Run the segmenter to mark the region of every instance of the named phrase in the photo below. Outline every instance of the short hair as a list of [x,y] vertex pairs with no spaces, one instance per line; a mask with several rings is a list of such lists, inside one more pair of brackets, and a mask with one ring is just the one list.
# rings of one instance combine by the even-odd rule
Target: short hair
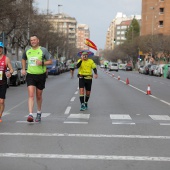
[[37,37],[35,38],[39,39],[37,35],[35,34],[34,34],[30,36],[30,38],[33,37]]

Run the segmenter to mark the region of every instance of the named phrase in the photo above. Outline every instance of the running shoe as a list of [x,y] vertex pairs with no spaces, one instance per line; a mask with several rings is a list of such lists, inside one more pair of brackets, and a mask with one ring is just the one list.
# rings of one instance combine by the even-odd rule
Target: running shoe
[[83,102],[81,105],[80,111],[82,111],[86,110],[85,104]]
[[88,110],[88,103],[86,101],[85,106],[85,110]]
[[29,114],[27,120],[29,122],[34,122],[34,119],[32,114]]
[[35,121],[36,122],[41,122],[41,113],[37,113],[37,115]]

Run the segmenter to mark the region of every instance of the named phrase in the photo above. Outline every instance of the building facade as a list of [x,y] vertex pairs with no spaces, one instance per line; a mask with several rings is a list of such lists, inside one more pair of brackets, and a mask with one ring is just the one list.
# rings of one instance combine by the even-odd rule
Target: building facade
[[128,17],[125,14],[121,13],[117,13],[116,17],[113,19],[109,27],[107,32],[106,37],[105,49],[108,50],[112,50],[114,49],[116,45],[118,45],[124,41],[125,39],[125,32],[128,25],[129,24],[128,21],[133,19],[134,17],[138,20],[142,19],[140,15],[132,15]]
[[48,19],[52,24],[54,28],[54,31],[59,32],[61,32],[65,34],[67,38],[67,42],[65,42],[69,44],[67,45],[71,45],[76,46],[76,34],[77,22],[75,18],[71,17],[68,15],[64,13],[58,13],[58,14],[50,16]]
[[82,49],[81,50],[85,49],[89,49],[89,47],[84,43],[86,39],[90,39],[90,33],[89,26],[85,24],[78,24],[77,29],[77,45],[76,45],[78,49]]
[[142,0],[142,14],[141,31],[141,36],[146,35],[153,35],[157,34],[170,35],[170,0]]

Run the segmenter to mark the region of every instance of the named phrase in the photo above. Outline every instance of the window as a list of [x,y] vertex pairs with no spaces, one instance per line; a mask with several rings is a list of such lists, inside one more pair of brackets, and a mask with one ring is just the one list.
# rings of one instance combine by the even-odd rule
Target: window
[[163,14],[164,12],[164,8],[160,8],[159,11],[160,14]]
[[159,21],[159,27],[163,27],[164,22],[163,21]]

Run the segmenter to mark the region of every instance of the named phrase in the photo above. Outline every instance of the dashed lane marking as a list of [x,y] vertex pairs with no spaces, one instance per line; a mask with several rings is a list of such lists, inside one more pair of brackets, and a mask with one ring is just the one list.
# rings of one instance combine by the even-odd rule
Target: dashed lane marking
[[73,102],[74,101],[76,97],[72,97],[70,101]]
[[71,109],[71,106],[68,106],[66,109],[64,114],[69,114]]

